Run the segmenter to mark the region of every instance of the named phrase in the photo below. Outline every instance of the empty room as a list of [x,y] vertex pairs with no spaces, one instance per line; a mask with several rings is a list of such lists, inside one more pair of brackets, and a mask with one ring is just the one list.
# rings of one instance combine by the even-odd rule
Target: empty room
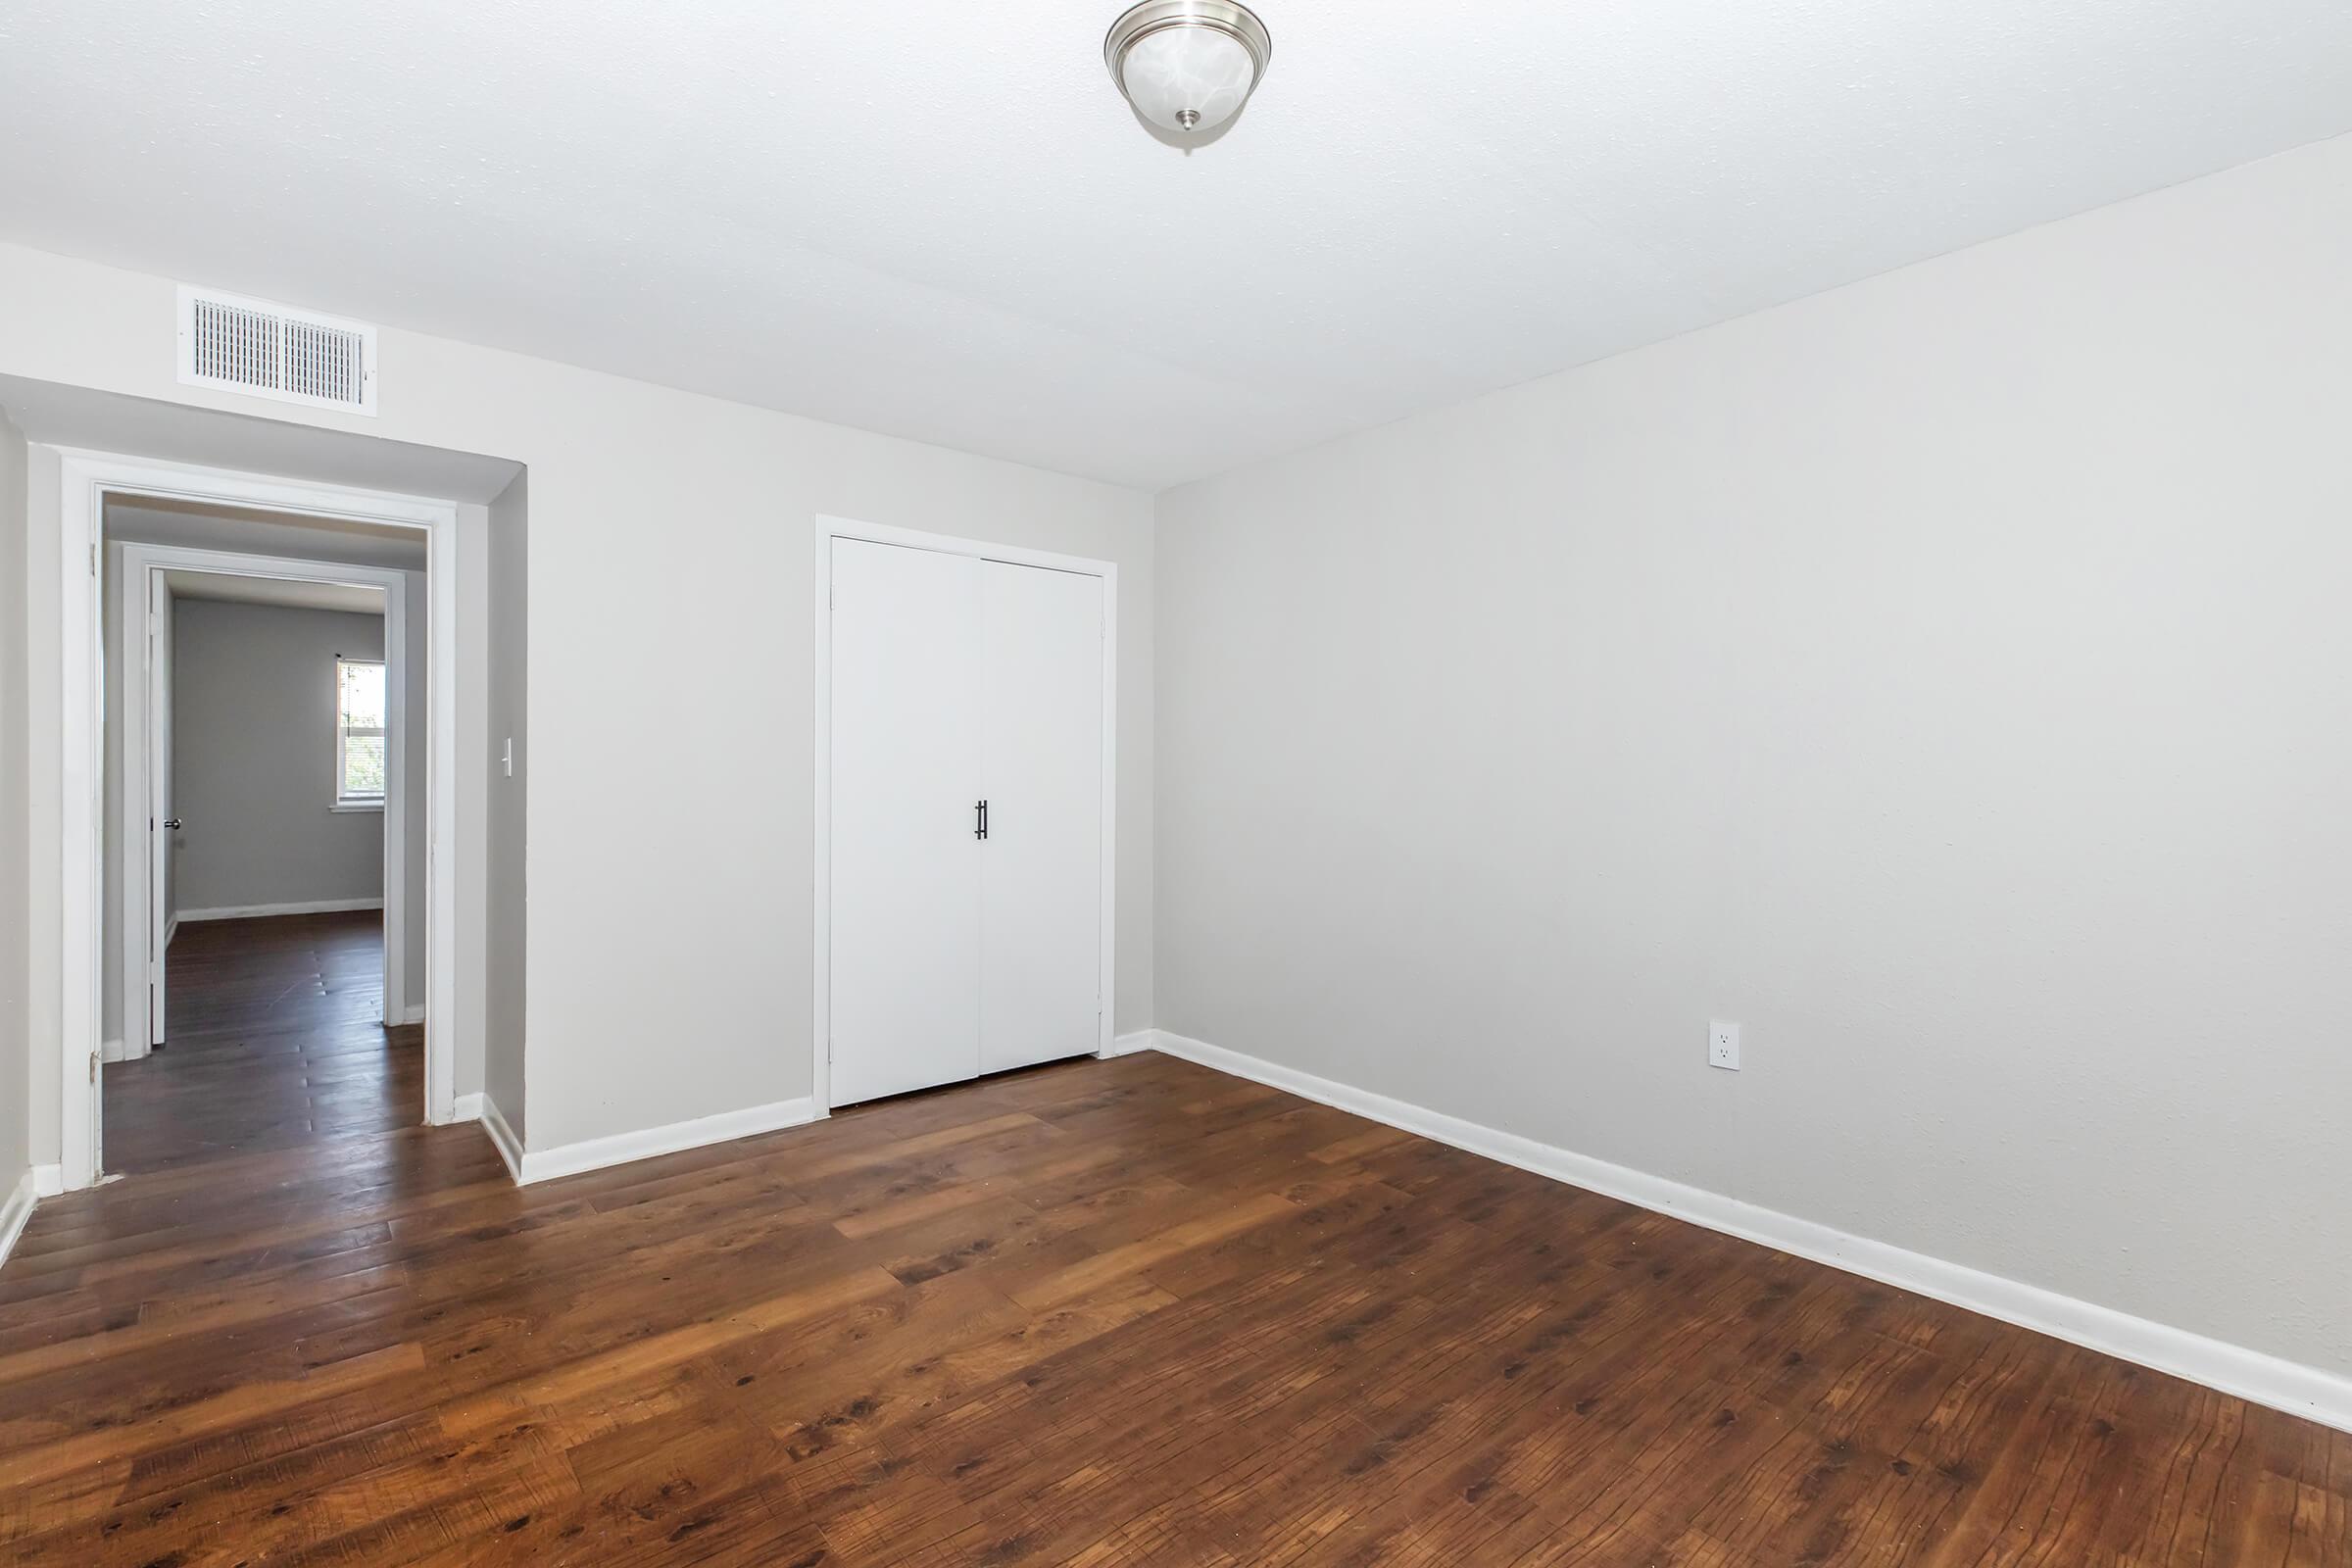
[[0,1561],[32,1565],[1592,1565],[1596,1568],[2352,1568],[2352,11],[2317,0],[1190,0],[645,6],[10,3],[1,14],[0,313]]

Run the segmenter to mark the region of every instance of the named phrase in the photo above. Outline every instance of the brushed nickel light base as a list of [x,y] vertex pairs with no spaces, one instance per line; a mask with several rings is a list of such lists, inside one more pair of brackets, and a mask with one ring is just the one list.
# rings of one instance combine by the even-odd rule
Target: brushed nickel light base
[[[1239,42],[1253,62],[1250,89],[1252,93],[1270,62],[1272,46],[1270,31],[1253,12],[1233,0],[1144,0],[1116,19],[1104,40],[1104,62],[1123,96],[1134,102],[1125,80],[1124,59],[1141,39],[1168,28],[1194,26],[1213,29]],[[1200,118],[1196,111],[1186,110],[1178,115],[1186,129],[1192,129]]]

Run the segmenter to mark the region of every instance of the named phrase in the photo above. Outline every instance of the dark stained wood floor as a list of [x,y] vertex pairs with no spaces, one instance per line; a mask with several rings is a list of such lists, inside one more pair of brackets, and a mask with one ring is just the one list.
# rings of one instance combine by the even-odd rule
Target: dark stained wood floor
[[[328,943],[313,984],[291,936],[179,981],[219,1058],[177,1043],[153,1065],[190,1081],[178,1156],[107,1188],[44,1202],[0,1279],[0,1561],[65,1565],[332,1564],[1186,1565],[2096,1565],[2352,1564],[2352,1438],[1153,1054],[1069,1064],[846,1112],[819,1125],[517,1192],[478,1128],[388,1127],[367,1094],[324,1089],[309,1075],[371,1060],[337,997]],[[280,1031],[294,995],[322,1015]]]
[[423,1104],[421,1027],[382,1027],[383,956],[380,912],[353,912],[182,923],[168,950],[166,1050],[139,1060],[105,1066],[105,1168],[122,1172],[160,1171],[227,1153],[289,1147],[328,1136],[386,1131],[419,1122]]

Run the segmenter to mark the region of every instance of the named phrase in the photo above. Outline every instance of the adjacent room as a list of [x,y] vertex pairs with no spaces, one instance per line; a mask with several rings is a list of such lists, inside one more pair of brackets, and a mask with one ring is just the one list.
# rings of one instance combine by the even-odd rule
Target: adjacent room
[[0,33],[0,1560],[36,1565],[1478,1565],[2352,1568],[2352,10],[2313,0],[1659,0],[1659,4],[1251,0],[668,8],[17,2]]
[[421,952],[425,837],[403,831],[423,753],[407,747],[403,776],[389,773],[395,707],[405,722],[424,666],[407,607],[424,604],[425,546],[413,530],[235,511],[154,497],[109,502],[104,520],[106,903],[100,1165],[115,1172],[160,1169],[230,1152],[411,1124],[422,1117],[423,977],[406,958]]

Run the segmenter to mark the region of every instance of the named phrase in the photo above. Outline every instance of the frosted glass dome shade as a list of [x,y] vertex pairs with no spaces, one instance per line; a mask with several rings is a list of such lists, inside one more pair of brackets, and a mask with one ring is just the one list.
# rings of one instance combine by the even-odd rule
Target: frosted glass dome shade
[[1263,70],[1271,42],[1255,17],[1241,6],[1206,0],[1154,0],[1130,11],[1112,30],[1104,51],[1115,79],[1138,113],[1154,125],[1173,132],[1205,132],[1229,121],[1246,102]]

